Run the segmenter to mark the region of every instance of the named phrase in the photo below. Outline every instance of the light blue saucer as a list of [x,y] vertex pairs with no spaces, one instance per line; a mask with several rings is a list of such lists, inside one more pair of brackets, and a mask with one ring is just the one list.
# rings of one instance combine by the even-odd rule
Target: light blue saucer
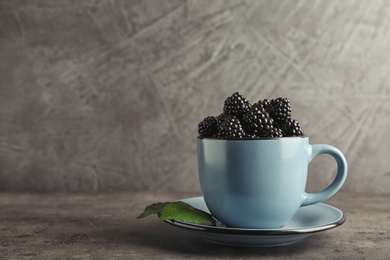
[[[255,247],[263,247],[284,245],[296,242],[308,237],[314,233],[323,231],[337,227],[343,224],[346,219],[342,211],[332,206],[322,203],[321,203],[300,208],[295,216],[281,228],[277,229],[251,229],[226,227],[223,223],[217,223],[217,226],[187,223],[179,221],[167,220],[165,222],[177,227],[183,228],[195,232],[203,239],[210,242],[220,244],[232,246]],[[209,212],[202,196],[180,200],[198,209]]]

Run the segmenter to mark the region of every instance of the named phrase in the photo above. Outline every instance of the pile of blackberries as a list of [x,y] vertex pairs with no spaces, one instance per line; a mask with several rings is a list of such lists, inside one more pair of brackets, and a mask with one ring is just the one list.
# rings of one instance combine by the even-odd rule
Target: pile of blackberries
[[270,138],[301,136],[304,134],[300,124],[296,120],[291,118],[291,106],[287,98],[280,97],[272,100],[264,99],[252,104],[244,97],[240,94],[237,91],[225,100],[223,109],[223,113],[218,116],[207,116],[203,121],[198,124],[198,132],[200,137],[207,137],[225,139],[247,139]]

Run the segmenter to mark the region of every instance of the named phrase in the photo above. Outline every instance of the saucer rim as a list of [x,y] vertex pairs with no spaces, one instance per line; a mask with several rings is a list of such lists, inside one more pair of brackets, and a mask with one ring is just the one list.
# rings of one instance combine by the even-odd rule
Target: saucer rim
[[[310,234],[327,230],[335,228],[342,225],[346,221],[346,217],[344,213],[339,209],[333,206],[329,205],[325,203],[319,203],[305,207],[308,207],[317,205],[325,206],[337,211],[341,214],[340,218],[331,222],[321,225],[306,228],[290,229],[254,229],[244,228],[222,227],[199,224],[190,223],[181,221],[173,220],[165,220],[163,221],[174,226],[189,230],[205,233],[209,233],[225,235],[266,236],[296,235]],[[203,196],[197,196],[183,199],[179,201],[198,198],[203,200]]]

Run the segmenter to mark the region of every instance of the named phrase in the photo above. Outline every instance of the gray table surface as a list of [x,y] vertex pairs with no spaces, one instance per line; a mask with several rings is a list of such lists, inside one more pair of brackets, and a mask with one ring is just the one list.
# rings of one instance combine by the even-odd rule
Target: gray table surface
[[46,194],[0,193],[0,259],[167,259],[257,259],[261,258],[276,259],[390,259],[390,195],[356,194],[340,192],[326,202],[342,210],[347,218],[345,223],[340,227],[315,234],[299,242],[285,246],[265,248],[250,248],[230,247],[212,244],[201,239],[190,231],[177,228],[162,222],[154,216],[143,219],[135,219],[145,206],[154,202],[175,200],[200,195],[192,193],[169,193],[153,192],[130,193],[84,194]]

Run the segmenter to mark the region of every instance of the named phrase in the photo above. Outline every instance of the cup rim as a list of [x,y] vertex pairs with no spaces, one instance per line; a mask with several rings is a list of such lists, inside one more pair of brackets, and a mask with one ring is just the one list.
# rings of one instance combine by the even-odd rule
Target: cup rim
[[301,136],[282,137],[261,137],[254,139],[250,138],[232,139],[226,139],[214,137],[203,137],[197,136],[197,139],[200,140],[209,140],[228,141],[251,141],[270,140],[280,140],[293,139],[304,138],[308,138],[309,136],[305,134]]

